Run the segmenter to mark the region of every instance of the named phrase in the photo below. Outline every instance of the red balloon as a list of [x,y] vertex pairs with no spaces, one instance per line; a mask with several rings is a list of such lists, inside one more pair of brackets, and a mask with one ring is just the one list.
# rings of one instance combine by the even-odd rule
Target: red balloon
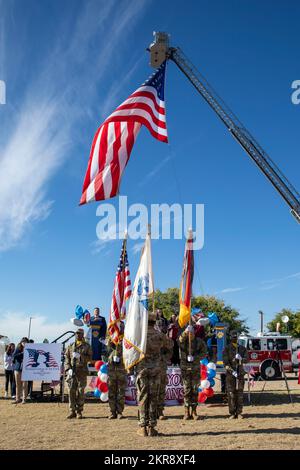
[[104,362],[100,360],[99,360],[95,362],[94,367],[95,367],[97,371],[99,371],[101,366],[105,363]]
[[198,402],[200,403],[204,403],[207,399],[208,398],[206,394],[203,391],[199,393],[198,396]]
[[214,395],[214,391],[213,388],[209,387],[211,388],[205,389],[204,388],[203,393],[208,397],[212,397]]
[[98,388],[98,386],[101,382],[99,378],[100,377],[97,377],[95,383],[95,387]]
[[100,382],[99,389],[100,391],[104,393],[108,392],[108,387],[107,383],[102,382],[101,384]]
[[207,379],[207,368],[206,366],[201,364],[200,370],[201,372],[201,380],[203,380]]

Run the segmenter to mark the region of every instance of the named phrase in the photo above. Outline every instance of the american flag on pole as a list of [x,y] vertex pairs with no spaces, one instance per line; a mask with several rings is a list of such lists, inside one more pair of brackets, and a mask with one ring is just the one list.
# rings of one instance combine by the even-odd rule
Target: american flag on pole
[[128,300],[131,295],[131,286],[129,266],[126,247],[126,239],[124,239],[121,253],[120,260],[117,271],[114,285],[108,329],[108,333],[114,343],[118,344],[120,333],[120,322],[125,316],[125,310],[126,300]]
[[163,142],[168,142],[166,124],[164,93],[164,86],[166,62],[164,62],[148,80],[140,87],[111,114],[98,129],[93,140],[87,169],[84,181],[80,205],[93,201],[99,201],[113,197],[118,193],[122,175],[130,156],[132,148],[142,125],[146,126],[152,136]]

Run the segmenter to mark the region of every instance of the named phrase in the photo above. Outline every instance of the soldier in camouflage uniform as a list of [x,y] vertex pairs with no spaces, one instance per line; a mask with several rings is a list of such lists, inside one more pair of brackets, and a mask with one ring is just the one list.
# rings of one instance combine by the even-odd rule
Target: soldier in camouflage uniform
[[[185,411],[183,419],[192,419],[196,420],[200,418],[197,415],[198,393],[198,388],[200,380],[200,360],[206,356],[207,352],[206,343],[199,337],[195,336],[194,328],[189,325],[181,334],[178,339],[180,351],[180,365],[184,390],[184,401]],[[191,356],[189,353],[189,332],[191,335]]]
[[123,413],[125,402],[125,392],[127,384],[127,374],[123,362],[123,342],[124,324],[122,321],[121,323],[119,341],[116,346],[109,337],[107,347],[108,358],[109,400],[109,404],[111,412],[109,419],[123,418]]
[[70,419],[75,418],[81,419],[84,405],[84,390],[87,384],[88,367],[86,366],[92,357],[92,351],[90,345],[84,340],[84,329],[79,328],[76,333],[76,337],[75,342],[68,347],[65,354],[65,370],[67,373],[67,381],[69,389],[69,404],[70,414],[66,417]]
[[236,331],[231,331],[230,336],[230,343],[225,348],[223,352],[223,360],[226,371],[226,388],[228,399],[230,419],[243,418],[242,412],[243,408],[243,393],[245,380],[244,379],[245,372],[243,366],[243,364],[247,362],[247,351],[245,347],[238,344],[238,335]]
[[137,364],[136,369],[137,376],[136,378],[137,396],[139,407],[139,420],[140,428],[138,431],[138,435],[143,436],[157,436],[158,432],[155,428],[157,424],[157,411],[160,382],[160,357],[162,348],[168,347],[167,337],[155,329],[156,316],[149,312],[146,354],[143,360]]
[[160,365],[160,383],[158,401],[158,411],[157,415],[160,420],[164,420],[168,418],[164,414],[164,410],[165,396],[168,376],[167,375],[167,368],[172,356],[173,352],[173,342],[170,338],[166,337],[167,341],[165,347],[161,348]]

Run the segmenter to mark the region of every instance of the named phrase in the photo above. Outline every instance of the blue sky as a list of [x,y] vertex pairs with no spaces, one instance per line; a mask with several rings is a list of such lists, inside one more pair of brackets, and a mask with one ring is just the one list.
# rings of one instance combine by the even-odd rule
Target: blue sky
[[[300,106],[291,104],[292,82],[300,78],[298,55],[300,5],[271,0],[173,1],[138,0],[60,0],[26,1],[0,0],[0,80],[5,80],[7,89],[7,105],[0,105],[0,332],[16,340],[27,332],[29,316],[33,316],[32,337],[36,339],[51,338],[72,327],[70,320],[78,303],[89,309],[99,305],[106,317],[109,312],[114,277],[120,252],[120,240],[100,246],[96,243],[97,204],[78,206],[92,138],[99,124],[152,73],[146,48],[152,40],[152,30],[169,31],[172,44],[179,46],[240,118],[295,186],[300,190],[299,130]],[[196,255],[197,271],[194,284],[194,294],[216,294],[237,309],[255,332],[259,327],[258,309],[264,310],[267,322],[281,308],[300,308],[299,297],[300,275],[299,228],[283,201],[174,64],[170,63],[167,70],[166,99],[169,146],[155,141],[145,129],[141,131],[122,181],[121,194],[128,195],[128,203],[201,203],[205,205],[205,246]],[[179,240],[158,240],[152,246],[155,286],[163,290],[180,284],[184,242]],[[128,241],[129,259],[133,282],[139,259],[137,241]]]

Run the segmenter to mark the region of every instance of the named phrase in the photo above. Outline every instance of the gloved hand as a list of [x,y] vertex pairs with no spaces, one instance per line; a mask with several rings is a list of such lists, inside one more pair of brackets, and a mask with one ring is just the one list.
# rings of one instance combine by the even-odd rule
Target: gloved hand
[[235,357],[236,360],[241,361],[242,359],[241,355],[240,354],[236,354]]
[[73,352],[72,357],[74,359],[80,359],[80,354],[77,352]]
[[193,333],[194,331],[194,329],[192,325],[188,325],[186,329],[187,332],[189,332]]
[[233,371],[232,374],[236,379],[238,376],[237,372],[235,371]]
[[71,369],[69,369],[67,373],[69,377],[73,377],[73,370]]

